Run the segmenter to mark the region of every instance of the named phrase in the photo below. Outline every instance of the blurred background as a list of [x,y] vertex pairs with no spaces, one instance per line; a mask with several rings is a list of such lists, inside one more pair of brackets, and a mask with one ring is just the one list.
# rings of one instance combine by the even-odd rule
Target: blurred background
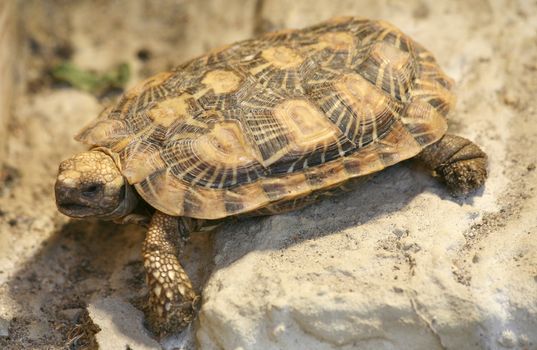
[[[537,1],[527,0],[293,0],[1,0],[0,5],[0,349],[96,349],[99,343],[102,349],[188,348],[219,349],[306,349],[402,348],[431,349],[480,349],[513,348],[536,349],[535,305],[537,266],[535,243],[536,223],[528,214],[536,210],[535,185],[537,62]],[[199,288],[207,283],[207,300],[218,301],[219,289],[237,285],[245,299],[241,313],[238,305],[206,303],[200,321],[187,333],[159,344],[144,331],[140,311],[145,290],[140,252],[143,230],[133,227],[119,227],[112,224],[70,221],[56,212],[52,190],[58,164],[63,159],[83,149],[71,136],[134,83],[222,45],[282,28],[300,28],[337,16],[358,16],[388,20],[430,50],[457,85],[458,105],[451,119],[451,130],[474,140],[484,148],[491,158],[491,177],[484,192],[471,201],[453,201],[443,198],[434,180],[399,167],[380,177],[375,188],[303,212],[225,228],[216,239],[209,235],[196,238],[187,253],[187,267]],[[371,258],[347,263],[364,267],[330,282],[319,277],[318,284],[367,285],[359,276],[391,276],[401,269],[411,276],[429,276],[396,287],[427,296],[417,304],[401,300],[401,314],[375,311],[373,305],[366,313],[355,304],[342,306],[294,295],[301,283],[279,295],[278,306],[292,311],[297,299],[319,307],[306,316],[267,313],[271,299],[249,291],[279,271],[278,279],[290,270],[296,280],[298,266],[311,266],[338,275],[309,254],[310,248],[335,259],[334,267],[346,264],[336,259],[354,243],[321,243],[315,248],[302,247],[304,242],[327,233],[337,235],[346,230],[354,232],[358,246],[373,253],[353,253]],[[249,279],[240,266],[241,257],[260,250],[258,261],[265,261],[266,271]],[[431,231],[431,222],[444,222],[452,239],[441,242],[418,234]],[[415,234],[422,247],[403,250],[395,241]],[[366,328],[359,320],[378,316],[378,328]],[[305,250],[298,262],[288,257],[290,247]],[[498,288],[506,293],[507,306],[492,295]],[[386,321],[404,317],[411,328]],[[438,285],[428,277],[450,275]],[[441,270],[417,269],[411,266],[443,266]],[[429,314],[426,309],[437,304],[446,308]],[[381,305],[393,296],[374,298]],[[446,292],[453,293],[452,299],[441,299]],[[498,255],[497,247],[510,247]],[[338,323],[340,319],[353,319],[351,323]],[[275,242],[266,237],[281,234]],[[420,194],[425,187],[434,194]],[[498,281],[484,271],[495,272]],[[363,232],[382,232],[373,237]],[[482,290],[488,282],[496,287]]]

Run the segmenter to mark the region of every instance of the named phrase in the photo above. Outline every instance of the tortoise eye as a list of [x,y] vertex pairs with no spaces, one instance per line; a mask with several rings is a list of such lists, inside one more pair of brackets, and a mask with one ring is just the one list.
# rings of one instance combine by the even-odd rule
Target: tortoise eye
[[82,196],[91,198],[92,197],[93,197],[98,193],[102,186],[103,185],[97,184],[92,184],[82,189],[81,192]]

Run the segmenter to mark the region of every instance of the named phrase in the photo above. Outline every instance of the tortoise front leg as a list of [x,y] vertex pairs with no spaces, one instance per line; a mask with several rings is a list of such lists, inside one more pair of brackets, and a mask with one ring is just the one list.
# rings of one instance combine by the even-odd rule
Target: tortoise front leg
[[454,194],[467,194],[481,187],[484,183],[487,177],[487,156],[477,145],[466,139],[455,135],[446,134],[442,139],[427,147],[420,153],[419,158],[440,177]]
[[169,216],[157,211],[152,218],[143,247],[144,266],[146,270],[149,289],[149,312],[148,319],[150,328],[159,335],[163,335],[183,329],[191,322],[194,316],[196,302],[198,298],[188,276],[178,260],[178,256],[191,229],[191,220]]

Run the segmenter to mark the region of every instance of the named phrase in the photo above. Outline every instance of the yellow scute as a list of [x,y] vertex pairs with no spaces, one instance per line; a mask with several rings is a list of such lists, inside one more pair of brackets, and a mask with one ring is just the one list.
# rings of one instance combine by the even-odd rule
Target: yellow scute
[[212,131],[195,140],[194,151],[199,157],[210,164],[216,165],[243,166],[256,160],[254,152],[244,137],[243,133],[237,123],[232,121],[215,124]]
[[352,108],[355,111],[363,111],[372,115],[376,115],[382,112],[386,106],[388,98],[377,88],[367,81],[361,76],[357,74],[349,74],[338,81],[335,85],[338,90],[345,100]]
[[266,60],[271,63],[275,66],[279,68],[285,69],[292,68],[299,66],[304,60],[299,53],[294,50],[284,46],[279,46],[273,47],[267,49],[262,52],[262,57]]
[[227,70],[214,70],[207,73],[202,81],[206,86],[214,91],[214,93],[219,94],[230,93],[238,89],[242,78],[235,73]]
[[330,32],[320,36],[319,40],[321,47],[327,47],[331,48],[335,50],[350,50],[354,45],[354,39],[352,35],[348,33],[342,32]]
[[183,94],[179,96],[169,99],[162,101],[155,107],[149,111],[149,116],[154,122],[163,126],[168,127],[174,122],[179,119],[185,119],[188,113],[188,99],[193,97],[188,94]]
[[401,70],[411,59],[409,52],[405,52],[398,48],[390,44],[382,42],[382,43],[375,44],[374,48],[372,50],[371,54],[388,64],[395,70]]
[[326,117],[318,108],[308,101],[300,99],[289,100],[277,106],[274,112],[275,117],[282,123],[286,125],[292,136],[294,141],[297,145],[305,147],[314,146],[325,141],[332,139],[338,130]]

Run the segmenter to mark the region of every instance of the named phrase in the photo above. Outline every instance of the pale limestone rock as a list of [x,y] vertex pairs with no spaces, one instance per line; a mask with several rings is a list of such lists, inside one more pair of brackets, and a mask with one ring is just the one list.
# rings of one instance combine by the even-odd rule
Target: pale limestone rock
[[537,240],[536,197],[531,184],[537,181],[535,173],[527,164],[534,162],[529,141],[537,136],[529,118],[522,117],[535,109],[534,94],[518,82],[525,75],[524,85],[534,86],[526,45],[534,38],[536,18],[521,5],[518,13],[504,10],[505,2],[497,1],[481,5],[461,1],[440,3],[431,1],[404,2],[335,0],[331,2],[264,0],[259,16],[267,28],[301,27],[335,15],[356,15],[386,19],[402,29],[430,49],[457,83],[458,105],[451,118],[453,130],[476,141],[490,156],[490,177],[484,189],[470,198],[454,199],[416,164],[411,162],[388,169],[357,191],[323,202],[301,211],[227,226],[216,235],[216,269],[205,287],[197,337],[202,349],[472,349],[537,348]]
[[129,348],[133,350],[139,350],[160,349],[160,345],[153,339],[143,325],[143,314],[131,305],[120,299],[111,297],[94,301],[88,307],[89,315],[93,322],[101,329],[96,335],[97,341],[101,349],[124,349]]

